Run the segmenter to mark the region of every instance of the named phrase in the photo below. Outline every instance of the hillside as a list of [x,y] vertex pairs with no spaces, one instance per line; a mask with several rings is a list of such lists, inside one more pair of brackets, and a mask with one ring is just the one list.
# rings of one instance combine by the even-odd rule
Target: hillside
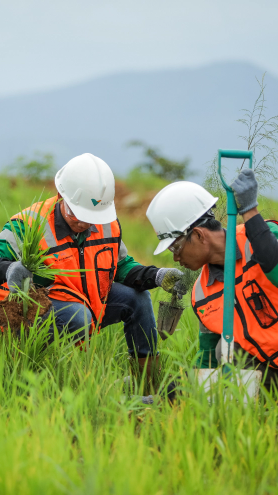
[[[255,77],[260,78],[263,72],[260,68],[247,64],[235,63],[220,63],[196,69],[185,69],[164,71],[123,73],[99,78],[75,86],[52,91],[0,99],[0,162],[2,166],[9,164],[19,154],[31,154],[36,150],[47,151],[55,154],[58,166],[62,166],[71,157],[84,152],[91,152],[100,156],[108,162],[116,174],[123,175],[139,158],[138,150],[126,149],[125,144],[132,139],[141,139],[161,148],[164,153],[172,157],[181,158],[187,155],[192,156],[192,168],[198,173],[196,180],[201,181],[205,163],[212,158],[218,147],[227,148],[243,147],[243,142],[236,137],[244,131],[236,121],[240,116],[240,109],[251,107],[258,92],[258,88]],[[278,79],[267,74],[267,96],[269,112],[273,115],[278,113]]]

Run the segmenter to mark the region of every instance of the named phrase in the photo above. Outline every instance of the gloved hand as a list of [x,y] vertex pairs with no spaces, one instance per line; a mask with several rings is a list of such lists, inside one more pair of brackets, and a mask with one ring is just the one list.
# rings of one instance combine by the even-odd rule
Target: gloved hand
[[187,289],[182,280],[184,276],[183,272],[175,268],[160,268],[157,273],[155,282],[157,286],[161,286],[164,290],[170,293],[175,294],[180,298],[187,293]]
[[231,185],[231,187],[234,192],[235,199],[237,206],[239,214],[243,214],[250,210],[258,205],[257,198],[258,183],[257,182],[253,170],[249,169],[244,169],[239,175],[235,181]]
[[15,293],[17,292],[17,289],[13,286],[18,286],[21,290],[22,288],[22,281],[26,278],[28,277],[32,279],[32,273],[26,268],[22,265],[21,261],[16,261],[18,262],[12,262],[8,268],[6,274],[7,283],[9,288],[10,292]]

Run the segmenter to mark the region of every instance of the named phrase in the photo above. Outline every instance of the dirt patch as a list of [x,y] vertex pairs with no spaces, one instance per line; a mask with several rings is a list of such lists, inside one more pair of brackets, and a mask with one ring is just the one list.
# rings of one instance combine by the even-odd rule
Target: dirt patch
[[[22,302],[18,302],[13,300],[9,301],[8,296],[6,299],[0,302],[0,326],[2,331],[8,328],[8,321],[12,331],[18,331],[21,327],[22,322],[26,328],[32,325],[35,319],[37,312],[38,308],[38,304],[33,304],[28,308],[27,318],[23,318],[23,306]],[[40,288],[35,291],[31,291],[30,297],[40,305],[39,316],[43,316],[47,312],[51,306],[51,301],[48,297],[48,291],[44,288]]]
[[140,193],[136,191],[132,191],[123,181],[117,180],[115,184],[115,203],[116,209],[120,216],[122,214],[131,216],[142,219],[146,219],[146,212],[149,205],[152,200],[157,193],[157,190],[148,191],[144,191],[144,193]]

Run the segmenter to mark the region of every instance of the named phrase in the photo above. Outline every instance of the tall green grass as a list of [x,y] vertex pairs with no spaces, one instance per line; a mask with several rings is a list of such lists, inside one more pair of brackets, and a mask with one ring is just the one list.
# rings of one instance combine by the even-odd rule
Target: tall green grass
[[[139,398],[144,389],[143,381],[134,382],[131,395],[122,379],[130,373],[122,324],[112,325],[93,335],[87,351],[81,351],[65,337],[60,339],[56,333],[54,343],[46,346],[46,337],[50,320],[41,327],[37,321],[29,334],[15,338],[8,332],[0,337],[0,446],[1,452],[0,475],[0,493],[7,495],[20,494],[85,494],[140,495],[144,493],[159,495],[217,495],[276,494],[278,482],[278,433],[277,393],[268,394],[262,387],[258,400],[244,404],[242,390],[222,379],[215,388],[213,399],[197,384],[192,372],[198,346],[198,324],[187,297],[187,305],[176,332],[165,341],[158,341],[162,366],[160,390],[176,377],[180,377],[178,398],[173,407],[162,397],[156,396],[153,405],[143,405]],[[131,254],[140,255],[145,262],[153,262],[151,253],[157,242],[150,225],[121,218],[126,243]],[[3,180],[1,189],[2,199],[11,215],[17,206],[27,207],[41,192],[41,187],[32,189],[23,184],[9,191],[4,190],[10,185]],[[152,291],[154,308],[157,313],[158,302],[163,296],[161,289]],[[4,214],[0,218],[3,225],[6,221]],[[169,261],[164,258],[160,266]],[[163,259],[155,257],[156,263]]]
[[171,379],[169,374],[182,376],[179,387],[182,393],[172,408],[164,398],[155,397],[154,404],[144,406],[138,397],[143,391],[143,383],[135,383],[134,397],[130,399],[122,379],[129,371],[122,324],[114,325],[93,336],[89,351],[83,352],[64,339],[55,341],[48,348],[44,344],[47,327],[38,334],[31,331],[29,337],[15,340],[7,336],[0,341],[0,448],[2,453],[0,467],[0,493],[11,494],[84,494],[88,493],[130,495],[146,493],[163,494],[271,494],[277,492],[277,471],[278,455],[277,432],[277,396],[262,391],[259,401],[243,404],[243,395],[238,388],[230,385],[234,397],[223,401],[225,383],[221,381],[214,391],[214,401],[209,401],[204,389],[196,384],[190,371],[196,350],[197,326],[190,309],[182,317],[179,331],[161,345],[162,369],[161,381],[167,384]]

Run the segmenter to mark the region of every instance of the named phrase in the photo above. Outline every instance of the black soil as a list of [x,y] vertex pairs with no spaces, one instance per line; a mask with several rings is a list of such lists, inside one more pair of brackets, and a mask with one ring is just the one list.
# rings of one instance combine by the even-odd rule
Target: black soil
[[[21,323],[23,323],[26,328],[33,325],[39,306],[33,303],[28,309],[27,318],[23,318],[23,306],[22,302],[16,302],[15,300],[9,301],[8,297],[0,302],[0,326],[1,330],[8,328],[8,322],[12,330],[17,330],[21,328]],[[46,288],[41,288],[34,291],[30,291],[30,297],[35,301],[40,304],[39,315],[41,317],[48,311],[51,306],[51,301],[48,297],[48,292]]]

